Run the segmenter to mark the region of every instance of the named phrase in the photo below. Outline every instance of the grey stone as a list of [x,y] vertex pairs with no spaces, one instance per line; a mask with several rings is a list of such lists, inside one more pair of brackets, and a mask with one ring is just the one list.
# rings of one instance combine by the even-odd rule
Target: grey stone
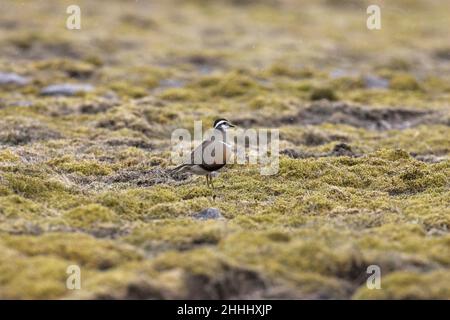
[[57,84],[53,85],[50,85],[46,87],[41,90],[41,95],[57,96],[58,95],[67,96],[71,96],[75,95],[79,93],[84,93],[92,91],[94,88],[92,85],[88,84]]
[[19,75],[15,73],[6,73],[0,72],[0,85],[17,85],[22,86],[28,84],[31,80],[27,78]]
[[220,210],[216,208],[207,208],[197,213],[193,216],[195,219],[202,220],[207,220],[211,219],[215,220],[220,219],[224,219],[224,218],[220,212]]

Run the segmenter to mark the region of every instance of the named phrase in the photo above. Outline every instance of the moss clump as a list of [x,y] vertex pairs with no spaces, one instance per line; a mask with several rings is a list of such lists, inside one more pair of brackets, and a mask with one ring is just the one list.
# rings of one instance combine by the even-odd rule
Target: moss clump
[[165,90],[160,96],[162,99],[172,101],[194,101],[197,99],[197,95],[194,91],[190,89],[180,88],[172,88]]
[[38,256],[30,258],[21,257],[19,254],[16,254],[8,260],[0,258],[0,283],[2,287],[0,291],[0,297],[3,299],[55,299],[67,293],[66,283],[65,282],[67,277],[66,270],[69,264],[65,261],[61,259],[53,257]]
[[112,168],[109,166],[100,163],[94,160],[82,160],[78,161],[73,158],[69,156],[65,156],[60,158],[56,158],[50,161],[49,160],[49,165],[56,169],[69,173],[75,173],[87,176],[100,176],[107,175],[112,173]]
[[91,268],[102,269],[107,269],[132,260],[139,260],[142,258],[141,254],[132,248],[122,245],[116,244],[109,240],[99,240],[84,234],[56,233],[50,233],[39,236],[14,236],[4,235],[0,237],[0,242],[6,246],[15,250],[26,256],[52,256],[67,260],[74,264]]
[[228,98],[239,96],[250,93],[259,86],[247,75],[243,73],[239,72],[234,72],[225,75],[221,77],[218,83],[214,84],[211,89],[211,94],[215,96],[220,96]]
[[[257,266],[263,267],[266,272],[272,276],[279,275],[300,274],[304,272],[312,272],[328,276],[335,276],[343,278],[351,278],[357,273],[361,272],[364,268],[364,258],[359,250],[343,244],[331,247],[323,241],[310,241],[306,239],[297,238],[296,240],[292,239],[287,243],[276,238],[271,238],[271,233],[257,232],[246,233],[240,232],[226,238],[220,245],[222,250],[244,263],[254,267]],[[238,245],[238,243],[246,243],[246,246]],[[264,261],[269,255],[271,259]],[[319,232],[327,233],[326,229]]]
[[359,77],[339,77],[341,78],[333,79],[331,82],[331,86],[339,90],[349,90],[360,89],[365,87],[365,84],[363,78]]
[[185,250],[190,249],[196,246],[217,244],[225,233],[224,222],[208,221],[197,221],[189,219],[178,219],[176,220],[164,220],[151,222],[143,228],[139,228],[133,231],[132,234],[126,237],[126,241],[144,248],[150,252],[172,249]]
[[97,204],[90,204],[75,208],[67,212],[63,216],[64,220],[68,222],[69,225],[77,228],[92,229],[102,224],[110,224],[118,221],[117,215],[111,210],[107,208]]
[[35,176],[31,176],[17,173],[13,174],[9,173],[4,176],[7,183],[6,186],[14,192],[27,198],[36,198],[48,196],[52,192],[64,192],[66,189],[64,185],[59,182],[48,179],[48,177]]
[[268,76],[281,76],[293,78],[308,78],[312,77],[315,73],[311,70],[306,68],[294,68],[291,66],[281,63],[276,63],[271,66],[267,72]]
[[196,198],[182,201],[166,203],[159,203],[153,206],[147,211],[145,215],[146,219],[153,219],[175,217],[185,217],[196,212],[200,211],[204,208],[209,206],[210,203],[208,199],[204,198]]
[[[171,273],[175,270],[181,270],[184,279],[183,286],[184,295],[189,296],[195,299],[229,299],[239,297],[247,297],[248,295],[264,291],[266,287],[266,281],[256,270],[238,265],[225,258],[220,254],[209,248],[201,248],[179,253],[173,252],[168,252],[157,257],[152,263],[152,267],[159,272],[167,275]],[[240,279],[236,282],[230,282],[229,279]],[[199,281],[202,283],[200,286]]]
[[12,192],[9,188],[3,185],[0,185],[0,196],[6,196],[11,194]]
[[391,59],[386,63],[385,63],[384,67],[390,70],[401,71],[407,71],[411,69],[412,65],[411,61],[407,60],[406,58],[400,57],[396,57]]
[[424,217],[423,218],[423,223],[427,230],[437,229],[440,230],[447,232],[450,228],[450,216],[449,214],[445,214],[447,215],[435,213],[437,214],[431,214]]
[[399,172],[398,176],[394,177],[391,183],[391,187],[388,187],[389,192],[393,194],[406,193],[414,193],[423,191],[427,189],[437,189],[441,187],[445,187],[448,183],[448,177],[443,173],[435,171],[420,165],[412,165],[405,168]]
[[334,101],[337,100],[337,97],[334,91],[330,88],[316,88],[312,90],[310,94],[310,100],[314,101],[317,100],[325,99],[330,101]]
[[[321,182],[336,186],[348,187],[377,190],[388,192],[393,195],[409,193],[413,194],[421,191],[443,188],[448,184],[448,180],[443,172],[436,166],[427,166],[414,160],[406,153],[399,151],[391,150],[393,151],[381,151],[378,153],[385,157],[399,160],[394,160],[390,163],[375,157],[375,153],[366,158],[360,159],[351,159],[344,157],[332,160],[319,159],[315,160],[303,159],[305,160],[285,159],[280,160],[280,175],[287,177],[294,177],[305,180]],[[390,166],[395,166],[395,170]],[[323,203],[327,203],[325,199]]]
[[[154,206],[159,204],[168,206],[170,203],[179,199],[174,190],[166,187],[154,187],[149,190],[141,189],[131,189],[121,192],[107,192],[98,196],[97,201],[106,207],[110,208],[124,219],[134,220],[139,218],[144,219],[147,214],[149,214],[150,210],[158,211]],[[160,212],[161,214],[165,214],[167,212]]]
[[378,290],[370,290],[364,287],[360,288],[354,295],[353,298],[358,299],[442,299],[450,299],[450,289],[447,284],[450,282],[450,272],[442,270],[428,272],[430,273],[404,272],[397,272],[384,276],[381,283],[382,289]]
[[0,209],[0,216],[3,216],[7,218],[35,218],[39,216],[44,216],[46,210],[40,205],[34,202],[20,196],[16,195],[9,195],[11,196],[2,197],[0,198],[1,202]]
[[129,83],[118,81],[117,81],[110,84],[109,87],[110,88],[119,94],[123,96],[134,98],[140,98],[144,97],[149,94],[148,93],[146,88],[140,86],[130,85]]
[[390,81],[390,85],[389,87],[394,90],[407,91],[417,91],[421,89],[419,84],[416,79],[412,75],[406,74],[396,74],[398,75],[394,75]]
[[249,107],[252,109],[257,110],[264,109],[264,108],[276,111],[282,111],[288,109],[288,108],[285,102],[275,97],[274,98],[260,95],[259,95],[249,101]]
[[190,187],[180,188],[179,193],[180,197],[184,200],[193,199],[201,197],[207,197],[212,196],[212,192],[211,189],[210,189],[205,186],[188,186]]
[[91,64],[86,62],[66,59],[55,59],[51,60],[47,60],[36,63],[36,68],[42,70],[49,70],[47,69],[62,71],[66,72],[69,77],[76,78],[88,78],[93,74],[95,70],[95,66]]
[[12,151],[8,150],[1,150],[0,153],[0,162],[16,162],[20,160],[20,157],[13,153]]
[[295,273],[288,277],[289,283],[296,289],[291,295],[300,299],[345,299],[351,290],[351,285],[347,282],[333,277],[329,277],[311,272],[305,272],[301,273]]
[[396,150],[390,149],[382,149],[375,152],[374,157],[382,159],[390,160],[391,161],[406,160],[410,160],[412,159],[410,155],[405,151],[400,149],[394,149]]

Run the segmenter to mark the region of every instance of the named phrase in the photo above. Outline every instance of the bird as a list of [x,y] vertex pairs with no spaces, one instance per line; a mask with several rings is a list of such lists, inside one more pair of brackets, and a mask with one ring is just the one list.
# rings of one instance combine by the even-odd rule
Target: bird
[[[206,177],[206,186],[214,189],[213,179],[212,175],[224,167],[231,153],[231,145],[226,142],[226,130],[235,126],[229,120],[220,117],[219,119],[215,120],[213,126],[214,130],[218,130],[217,134],[214,135],[215,139],[210,138],[202,142],[190,155],[190,162],[179,165],[171,170],[172,173],[177,173],[188,172],[197,175],[202,175]],[[209,154],[208,150],[221,150],[218,148],[222,148],[222,152],[218,152],[217,156],[213,151]],[[201,161],[195,161],[198,154],[202,156]]]

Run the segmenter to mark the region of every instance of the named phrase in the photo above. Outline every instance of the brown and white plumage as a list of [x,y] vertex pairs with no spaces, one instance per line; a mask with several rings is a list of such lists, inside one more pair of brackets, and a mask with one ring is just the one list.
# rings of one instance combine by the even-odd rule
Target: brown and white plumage
[[[189,163],[181,164],[170,171],[174,173],[189,172],[198,175],[205,175],[207,186],[214,188],[212,180],[212,175],[224,167],[231,153],[231,147],[226,143],[225,136],[225,131],[229,128],[235,126],[225,119],[219,119],[214,122],[214,129],[222,133],[222,139],[213,140],[211,139],[203,141],[191,154],[191,160]],[[205,157],[204,152],[206,148],[209,148],[215,150],[222,148],[222,152],[217,155],[211,154],[212,158],[205,162]],[[201,161],[196,161],[195,156],[199,154],[202,156]]]

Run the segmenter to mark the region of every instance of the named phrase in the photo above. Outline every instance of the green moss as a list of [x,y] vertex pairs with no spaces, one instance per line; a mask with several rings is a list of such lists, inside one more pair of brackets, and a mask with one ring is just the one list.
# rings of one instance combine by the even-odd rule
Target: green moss
[[330,101],[334,101],[337,100],[337,97],[335,93],[332,89],[328,88],[316,88],[314,89],[313,89],[310,95],[310,100],[318,100],[325,99]]
[[202,186],[187,186],[179,188],[178,193],[183,200],[193,199],[201,197],[206,197],[214,195],[210,188],[209,188],[204,185],[200,185]]
[[420,86],[417,81],[414,77],[408,74],[396,74],[390,81],[390,88],[395,90],[408,91],[415,91],[420,90]]
[[308,92],[312,90],[314,88],[311,82],[305,81],[301,81],[297,83],[295,83],[294,87],[297,91],[304,92]]
[[122,245],[116,244],[109,240],[99,240],[87,235],[81,234],[59,233],[51,233],[40,236],[1,236],[0,241],[5,245],[17,251],[26,256],[52,256],[67,260],[72,264],[76,264],[90,268],[103,269],[111,268],[125,262],[133,260],[139,260],[142,258],[141,254],[132,248]]
[[134,98],[139,98],[144,97],[148,94],[146,88],[138,86],[128,84],[127,82],[117,81],[110,84],[109,83],[109,88],[110,88],[119,94],[123,96],[126,96]]
[[215,275],[221,269],[223,265],[219,254],[210,249],[203,248],[201,249],[195,249],[185,253],[169,252],[156,258],[154,262],[154,266],[156,270],[161,271],[177,268],[181,268],[195,275],[203,275],[211,277]]
[[277,98],[273,98],[265,96],[259,95],[252,99],[249,103],[249,107],[252,109],[257,110],[265,108],[273,110],[280,111],[287,110],[288,108],[285,103],[281,100]]
[[292,66],[286,65],[282,63],[276,63],[271,66],[267,72],[268,76],[283,76],[293,78],[308,78],[313,76],[314,75],[313,71],[309,69],[304,68],[306,69],[293,68]]
[[446,231],[450,230],[450,215],[447,214],[445,215],[441,213],[438,213],[434,214],[426,215],[423,219],[423,223],[425,227],[429,230],[432,229],[436,229]]
[[71,210],[65,213],[63,217],[66,222],[70,225],[77,228],[92,229],[100,224],[107,224],[113,223],[118,221],[116,214],[114,212],[107,208],[97,204],[89,204],[91,205],[81,206]]
[[449,271],[439,270],[423,274],[415,272],[397,272],[383,276],[381,285],[383,289],[377,290],[370,290],[364,287],[360,288],[354,295],[353,298],[358,299],[442,299],[450,299],[450,290],[447,284],[450,280],[450,275]]
[[390,69],[388,70],[403,71],[407,71],[411,69],[411,62],[404,58],[400,57],[397,57],[390,59],[385,65],[384,67]]
[[425,190],[429,188],[436,188],[445,187],[448,183],[448,179],[446,175],[442,173],[438,172],[434,172],[423,166],[409,166],[401,171],[398,176],[394,177],[391,182],[392,187],[389,187],[389,192],[396,194],[398,193],[413,192],[411,193],[419,192]]
[[351,290],[351,285],[344,281],[336,279],[338,278],[329,277],[310,272],[305,272],[300,274],[296,273],[288,278],[289,282],[296,290],[294,296],[304,299],[345,299]]
[[[172,202],[179,199],[174,190],[166,187],[154,187],[149,190],[141,189],[132,189],[118,193],[116,192],[107,192],[98,196],[98,201],[103,205],[111,209],[123,218],[133,220],[139,218],[143,218],[148,215],[151,209],[155,212],[159,208],[152,208],[158,204],[168,206]],[[160,214],[165,215],[166,211],[161,208]]]
[[39,216],[39,215],[44,216],[46,211],[42,206],[34,202],[17,195],[9,195],[11,196],[1,197],[0,212],[0,216],[3,216],[7,218],[35,218]]
[[110,166],[102,164],[94,160],[76,160],[69,156],[64,156],[64,157],[52,159],[49,163],[49,165],[56,169],[69,173],[75,173],[87,176],[98,176],[107,175],[112,173],[112,169]]
[[65,282],[67,277],[66,270],[68,266],[67,262],[58,258],[41,256],[34,257],[26,259],[17,255],[10,258],[14,259],[5,261],[0,257],[0,283],[2,287],[0,291],[0,297],[3,299],[55,299],[67,293],[66,283]]
[[365,83],[361,77],[339,77],[341,78],[333,79],[331,82],[331,87],[335,88],[338,90],[351,90],[363,88],[365,87]]
[[35,177],[18,173],[14,174],[9,173],[4,176],[7,183],[7,187],[11,189],[13,192],[18,194],[27,198],[35,198],[48,196],[52,192],[64,192],[67,188],[59,182],[55,181],[42,177],[37,176]]
[[[282,159],[280,163],[280,173],[287,177],[295,177],[303,179],[319,179],[323,182],[336,186],[340,186],[360,188],[368,188],[377,190],[386,191],[392,194],[415,193],[430,189],[443,188],[448,184],[448,180],[443,172],[434,167],[430,167],[415,161],[406,153],[402,151],[388,151],[384,150],[374,154],[366,159],[337,159],[332,162],[323,159],[313,160],[304,160]],[[397,160],[395,166],[396,170],[392,170],[391,165],[383,160],[379,160],[375,155],[380,155],[386,159]],[[334,169],[341,168],[337,171]],[[325,199],[323,203],[327,203]]]
[[[219,83],[210,82],[214,84],[211,89],[211,93],[216,96],[220,96],[229,98],[239,96],[250,93],[258,87],[255,81],[254,81],[247,75],[243,73],[239,72],[235,72],[224,75],[218,82]],[[205,86],[204,82],[200,85]]]
[[11,194],[12,192],[8,187],[1,185],[0,186],[0,196],[6,196]]
[[12,152],[13,151],[7,150],[1,150],[0,153],[0,162],[18,162],[20,159],[21,158]]
[[438,76],[430,76],[423,80],[423,85],[427,91],[436,92],[450,92],[450,81],[449,81]]
[[208,221],[197,221],[189,219],[180,219],[176,220],[163,220],[151,222],[144,227],[134,230],[132,234],[126,237],[126,241],[135,245],[142,247],[151,252],[162,250],[173,249],[183,250],[190,249],[195,246],[206,245],[213,245],[218,243],[221,238],[225,233],[225,229],[222,222]]
[[[175,23],[173,1],[159,1],[150,21],[130,2],[111,1],[100,14],[95,14],[95,24],[115,26],[116,34],[106,35],[87,20],[82,29],[90,32],[65,32],[51,11],[38,4],[12,2],[0,29],[0,70],[24,76],[31,82],[4,85],[0,93],[0,298],[151,299],[255,298],[348,299],[348,298],[448,298],[450,176],[449,77],[443,70],[449,48],[440,49],[450,2],[440,1],[439,7],[409,0],[408,20],[402,10],[390,10],[383,23],[395,27],[396,33],[378,33],[371,41],[360,41],[361,12],[351,9],[348,1],[303,1],[300,7],[291,0],[275,6],[273,1],[219,1],[204,8],[204,1],[191,1]],[[280,129],[280,172],[272,176],[262,176],[257,165],[228,165],[214,178],[215,190],[206,187],[204,177],[171,174],[171,134],[175,128],[193,129],[194,120],[203,120],[206,129],[215,119],[225,116],[245,129]],[[41,89],[52,83],[91,83],[97,89],[83,96],[40,96]],[[314,99],[340,100],[348,104],[352,114],[304,112]],[[366,266],[373,264],[382,267],[382,291],[365,289]],[[82,270],[82,290],[66,290],[67,265],[78,264]],[[391,88],[366,88],[363,78],[351,74],[374,75],[391,81]],[[218,208],[225,219],[197,220],[195,214],[207,208]],[[336,156],[335,145],[344,141],[354,153],[352,156]],[[100,13],[96,1],[78,0],[89,13]],[[350,70],[349,76],[330,78],[334,69]],[[425,21],[411,28],[410,20]],[[401,9],[404,4],[389,4],[394,9]],[[326,24],[315,15],[328,17]],[[282,126],[292,116],[293,122]]]
[[[220,244],[221,249],[228,254],[242,263],[255,267],[259,267],[272,276],[278,275],[287,276],[291,274],[307,272],[313,272],[321,274],[325,276],[335,276],[347,278],[353,277],[353,273],[357,273],[363,270],[364,266],[364,261],[361,253],[355,248],[338,243],[334,246],[327,245],[326,241],[321,241],[316,238],[314,241],[302,240],[301,239],[291,240],[288,244],[284,241],[274,241],[270,238],[270,234],[242,232],[229,237]],[[327,230],[319,230],[318,233],[326,234]],[[245,242],[245,246],[239,245]]]
[[89,77],[93,74],[95,70],[95,66],[91,64],[86,62],[73,60],[63,59],[55,59],[49,60],[41,61],[35,64],[36,68],[40,70],[55,70],[62,71],[66,72],[68,76],[75,78],[85,78]]
[[145,214],[147,219],[153,219],[173,217],[185,217],[189,215],[202,210],[210,205],[210,200],[203,198],[196,198],[198,199],[166,203],[159,203],[151,207]]
[[162,99],[172,101],[194,101],[197,99],[197,95],[195,91],[189,89],[181,88],[172,88],[165,90],[160,96]]

